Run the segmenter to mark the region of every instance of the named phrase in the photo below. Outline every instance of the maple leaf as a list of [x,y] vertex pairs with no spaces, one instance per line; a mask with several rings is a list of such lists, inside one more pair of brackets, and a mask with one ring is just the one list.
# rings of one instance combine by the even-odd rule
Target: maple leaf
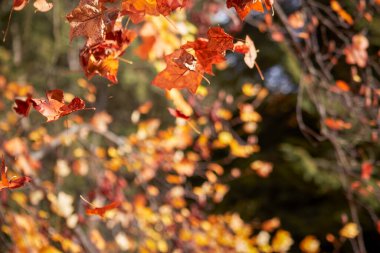
[[5,165],[5,161],[3,156],[2,158],[2,162],[0,170],[1,181],[0,184],[0,191],[4,189],[14,189],[22,187],[24,184],[31,181],[31,178],[27,176],[12,178],[9,181],[6,175],[7,171],[7,167]]
[[205,72],[211,75],[213,75],[213,73],[212,68],[213,64],[217,64],[225,61],[225,53],[220,52],[212,50],[208,47],[209,42],[208,40],[203,38],[200,38],[193,42],[189,42],[184,45],[181,46],[182,49],[192,49],[195,51],[195,55],[199,64],[200,64]]
[[124,0],[122,3],[122,11],[123,15],[128,15],[131,19],[133,23],[138,23],[142,21],[146,15],[159,16],[160,14],[164,16],[168,15],[173,11],[179,8],[185,7],[188,1],[189,0]]
[[269,10],[271,9],[273,4],[273,0],[227,0],[227,7],[230,8],[234,7],[237,13],[241,20],[244,20],[247,15],[248,15],[250,11],[254,10],[260,12],[264,12],[264,10],[263,3],[268,11]]
[[15,99],[15,104],[17,105],[13,107],[13,108],[17,114],[23,115],[23,116],[27,117],[29,114],[31,107],[32,104],[31,95],[28,95],[27,99],[25,101],[20,99]]
[[204,70],[197,62],[193,55],[192,55],[183,49],[179,49],[168,55],[164,57],[167,64],[166,68],[157,75],[152,82],[152,84],[161,88],[169,89],[176,88],[180,89],[187,88],[190,92],[195,93],[203,77]]
[[232,50],[234,48],[233,37],[225,32],[223,28],[216,26],[218,27],[213,27],[208,30],[207,35],[207,36],[209,40],[208,47],[209,49],[214,51],[221,52],[228,50]]
[[212,66],[213,64],[217,64],[225,61],[226,50],[232,50],[234,47],[233,41],[233,37],[224,32],[222,28],[218,27],[214,27],[209,29],[207,35],[209,39],[200,38],[193,42],[189,42],[181,46],[182,49],[193,49],[198,62],[203,68],[206,73],[213,75]]
[[142,22],[146,14],[156,16],[160,14],[157,10],[157,4],[155,0],[124,0],[122,3],[122,12],[124,15],[128,15],[131,19],[133,23],[137,23]]
[[189,0],[157,0],[157,9],[159,13],[165,16],[169,15],[170,13],[178,8],[182,8],[186,6],[188,1]]
[[79,36],[83,36],[87,38],[87,42],[86,45],[89,46],[101,42],[105,38],[106,34],[107,26],[113,27],[118,17],[117,11],[108,11],[106,7],[102,6],[104,1],[94,0],[81,0],[78,6],[71,11],[66,17],[69,22],[71,27],[70,34],[70,39],[72,39]]
[[119,64],[118,58],[123,54],[129,45],[134,39],[136,37],[136,33],[134,31],[121,29],[121,30],[107,33],[103,42],[94,45],[90,47],[86,47],[81,51],[80,56],[80,62],[83,69],[86,75],[89,79],[98,74],[106,78],[115,84],[117,81],[117,75]]
[[62,90],[57,89],[55,90],[51,90],[46,93],[47,99],[30,99],[33,106],[35,110],[36,110],[40,113],[47,118],[47,122],[54,121],[64,116],[76,111],[85,109],[85,103],[81,98],[75,97],[69,104],[65,104],[64,99],[64,95]]
[[[101,207],[91,208],[87,208],[86,210],[86,214],[89,215],[97,215],[103,218],[106,212],[110,210],[114,209],[120,206],[121,204],[121,202],[119,201],[115,201],[105,206]],[[90,204],[89,201],[88,203]]]

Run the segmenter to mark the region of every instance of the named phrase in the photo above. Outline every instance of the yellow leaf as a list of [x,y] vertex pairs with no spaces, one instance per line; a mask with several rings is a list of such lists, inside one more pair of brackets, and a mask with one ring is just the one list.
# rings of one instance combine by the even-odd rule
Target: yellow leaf
[[308,235],[310,236],[307,236],[301,241],[300,246],[301,251],[305,252],[306,253],[316,253],[320,251],[320,244],[319,240],[317,240],[315,236],[314,236]]
[[339,231],[340,235],[346,238],[352,239],[359,235],[359,229],[357,225],[357,224],[350,222],[352,223],[348,223]]
[[273,239],[272,243],[272,247],[274,251],[279,252],[284,252],[288,251],[293,243],[293,240],[289,232],[284,230],[278,230]]

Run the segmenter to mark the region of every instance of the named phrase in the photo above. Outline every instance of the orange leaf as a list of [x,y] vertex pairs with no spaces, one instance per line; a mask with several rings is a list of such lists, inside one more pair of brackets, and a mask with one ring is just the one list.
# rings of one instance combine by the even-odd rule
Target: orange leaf
[[209,39],[200,38],[193,42],[189,42],[181,46],[182,49],[193,49],[198,62],[206,73],[213,75],[212,69],[212,65],[224,62],[225,58],[226,50],[234,50],[233,37],[226,33],[222,28],[218,27],[213,27],[208,30],[207,35]]
[[176,9],[179,8],[185,7],[188,1],[189,0],[154,0],[156,1],[148,0],[124,0],[122,3],[122,12],[124,15],[128,15],[131,19],[133,23],[138,23],[144,20],[145,15],[150,15],[157,16],[161,15],[166,16]]
[[327,127],[331,129],[339,131],[340,130],[350,129],[352,127],[351,123],[344,122],[343,120],[336,119],[330,118],[326,118],[324,122]]
[[26,176],[11,178],[9,181],[6,175],[7,169],[6,165],[5,167],[5,161],[3,156],[2,158],[2,162],[0,170],[1,178],[0,187],[0,191],[4,189],[14,189],[22,187],[24,184],[31,181],[31,178]]
[[109,32],[105,35],[105,40],[101,42],[85,48],[81,51],[80,56],[80,62],[83,69],[88,79],[90,79],[97,74],[106,78],[113,83],[117,83],[117,75],[119,64],[119,58],[125,51],[129,45],[134,39],[136,37],[136,33],[134,31],[121,29],[117,31]]
[[170,14],[173,11],[178,8],[182,8],[186,6],[188,1],[189,0],[156,0],[157,4],[157,8],[158,12],[164,16],[166,16]]
[[[85,43],[89,46],[101,42],[105,38],[106,34],[106,27],[113,27],[118,17],[114,12],[108,11],[106,7],[104,7],[102,1],[96,0],[81,0],[78,6],[71,11],[66,17],[71,27],[70,32],[70,38],[73,39],[74,37],[83,36],[87,38],[87,43]],[[110,30],[114,29],[107,29]]]
[[353,25],[354,22],[353,19],[350,14],[347,13],[341,6],[338,1],[334,0],[331,0],[330,3],[332,10],[334,10],[347,24],[352,25]]
[[69,104],[65,104],[64,99],[64,95],[62,90],[57,89],[55,90],[51,90],[46,93],[47,99],[31,99],[34,109],[40,113],[47,118],[47,122],[55,121],[64,116],[76,111],[85,109],[85,103],[81,98],[75,97]]
[[337,81],[336,82],[336,86],[342,91],[346,92],[350,91],[350,87],[345,81],[339,80]]
[[97,215],[101,217],[104,217],[105,213],[110,210],[114,209],[120,206],[121,204],[121,202],[119,201],[115,201],[105,206],[97,208],[87,208],[86,210],[86,214],[89,215]]
[[187,52],[183,49],[179,49],[170,54],[164,57],[167,64],[166,68],[157,75],[152,82],[152,84],[161,88],[168,89],[176,88],[180,89],[187,88],[190,92],[195,93],[202,80],[204,71],[203,71],[201,66],[197,62],[193,55]]
[[[237,13],[241,20],[244,20],[245,18],[249,13],[252,10],[260,12],[264,12],[263,1],[263,0],[255,0],[257,1],[249,0],[227,0],[227,7],[230,8],[234,7]],[[265,0],[264,4],[267,10],[269,10],[272,8],[273,2],[272,0]]]

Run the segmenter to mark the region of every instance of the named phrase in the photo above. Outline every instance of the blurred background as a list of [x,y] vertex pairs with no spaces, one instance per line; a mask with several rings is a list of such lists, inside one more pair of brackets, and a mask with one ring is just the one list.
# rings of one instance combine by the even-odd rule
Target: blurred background
[[[77,5],[78,1],[53,1],[54,7],[47,13],[37,12],[31,3],[21,11],[14,11],[9,22],[12,0],[0,2],[0,27],[2,31],[8,30],[5,41],[0,43],[0,83],[2,98],[0,102],[0,138],[8,166],[17,175],[30,174],[39,179],[27,189],[34,193],[42,186],[49,190],[40,201],[30,199],[27,193],[22,201],[10,193],[1,192],[2,241],[0,249],[10,250],[16,239],[6,226],[12,221],[7,212],[34,214],[33,208],[45,210],[51,227],[67,238],[83,237],[96,227],[107,243],[118,236],[121,225],[98,225],[104,221],[84,222],[83,203],[78,197],[80,193],[92,202],[100,199],[102,205],[119,198],[135,203],[141,194],[150,195],[144,199],[155,213],[155,205],[164,205],[172,188],[179,185],[187,192],[194,189],[214,180],[205,174],[210,163],[223,167],[223,174],[215,173],[218,182],[227,188],[220,198],[213,201],[201,201],[185,194],[186,203],[180,208],[194,211],[193,203],[198,202],[197,209],[208,215],[239,214],[242,220],[256,231],[263,230],[262,223],[277,217],[281,222],[281,228],[290,232],[294,245],[282,251],[301,252],[361,252],[364,243],[367,252],[377,252],[380,247],[379,232],[379,163],[378,120],[380,21],[378,1],[327,1],[277,0],[273,11],[250,13],[243,23],[232,9],[227,9],[223,1],[191,1],[190,8],[176,12],[169,17],[170,21],[162,17],[147,17],[145,23],[128,24],[128,28],[137,31],[139,36],[128,48],[122,58],[134,62],[130,64],[120,61],[117,85],[110,85],[109,80],[96,76],[88,81],[79,63],[79,53],[84,44],[84,38],[69,39],[70,27],[65,17]],[[242,40],[249,34],[259,51],[257,61],[265,79],[261,80],[257,67],[250,69],[244,64],[243,55],[230,52],[226,55],[226,62],[216,66],[214,76],[207,76],[211,84],[204,82],[195,96],[187,92],[171,94],[151,85],[151,81],[164,66],[163,56],[198,37],[206,37],[208,27],[219,25],[235,38]],[[49,89],[63,89],[67,100],[76,96],[83,98],[88,106],[97,109],[79,112],[53,123],[45,123],[43,118],[33,111],[28,118],[20,118],[10,109],[15,98],[30,94],[42,98]],[[75,225],[66,231],[58,217],[71,217],[49,209],[61,191],[74,196],[73,207],[83,231],[74,233]],[[181,161],[191,161],[196,173],[177,172],[186,178],[184,183],[162,182],[171,170],[160,152],[168,152]],[[364,36],[368,44],[364,49],[368,54],[364,65],[357,61],[350,62],[347,50],[355,48],[354,35]],[[167,107],[181,108],[190,107],[191,123],[187,124],[169,114]],[[321,243],[318,251],[308,251],[298,245],[308,235],[313,235]],[[350,220],[360,226],[360,237],[344,237],[340,231]],[[182,140],[184,147],[175,146],[152,151],[151,144],[143,147],[144,143],[168,143],[169,138]],[[144,169],[137,169],[130,165],[132,161],[158,165],[154,173],[141,179]],[[140,47],[147,36],[156,36],[156,43],[149,53]],[[25,155],[28,171],[20,160],[18,145],[27,145],[29,157]],[[102,246],[85,246],[86,240],[82,238],[79,243],[84,251],[102,252]],[[130,248],[112,248],[116,251],[144,252],[136,245]],[[63,248],[61,240],[54,240],[53,245],[65,252],[76,251]],[[237,140],[238,147],[231,156],[232,145],[230,138]],[[177,245],[174,239],[167,239],[169,250]],[[110,183],[109,189],[121,188],[104,193],[105,181]],[[243,111],[248,109],[251,120],[244,120]],[[129,231],[125,238],[135,238],[137,232]],[[182,252],[196,252],[190,246]],[[210,144],[202,147],[202,137]],[[206,247],[197,252],[213,252]],[[159,126],[151,122],[153,118],[159,120]],[[370,167],[369,177],[362,171]],[[141,137],[141,129],[145,129],[146,137]],[[157,188],[161,193],[147,193]],[[8,144],[17,137],[19,142]],[[113,172],[110,177],[104,170]],[[340,79],[345,85],[337,85]],[[64,172],[67,166],[72,172]],[[156,252],[148,247],[147,252]]]

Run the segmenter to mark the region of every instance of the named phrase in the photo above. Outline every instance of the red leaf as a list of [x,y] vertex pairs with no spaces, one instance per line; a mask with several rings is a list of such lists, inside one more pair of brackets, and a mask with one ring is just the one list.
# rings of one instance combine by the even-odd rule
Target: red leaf
[[168,108],[169,113],[174,117],[178,118],[182,118],[183,119],[188,120],[190,117],[184,114],[180,111],[178,109]]
[[181,46],[182,49],[193,49],[198,62],[206,73],[213,75],[212,69],[212,65],[224,62],[225,58],[226,50],[232,50],[234,47],[233,41],[233,37],[224,32],[222,28],[218,27],[214,27],[209,29],[207,34],[209,39],[200,38],[193,42],[189,42]]
[[119,64],[119,57],[124,54],[125,51],[130,44],[134,39],[136,37],[136,33],[134,31],[121,29],[117,31],[109,32],[105,35],[105,40],[99,43],[93,45],[89,47],[85,47],[80,54],[80,62],[83,69],[86,75],[89,79],[97,74],[106,78],[115,84],[117,81],[117,75]]
[[361,166],[361,178],[364,180],[369,180],[371,176],[373,169],[373,165],[369,162],[363,162]]
[[29,0],[13,0],[13,10],[17,11],[21,10],[25,7]]
[[176,88],[180,89],[187,88],[190,92],[195,93],[202,80],[204,72],[202,66],[199,65],[193,55],[187,52],[183,49],[179,49],[170,54],[164,57],[167,64],[166,68],[157,75],[152,82],[152,84],[161,88],[168,89]]
[[112,30],[115,23],[118,18],[118,14],[113,11],[108,11],[106,7],[103,6],[103,2],[98,0],[81,0],[78,6],[71,11],[66,17],[69,22],[71,27],[70,34],[70,38],[73,39],[74,37],[83,36],[87,38],[87,43],[85,43],[89,46],[101,42],[105,38],[107,30]]
[[189,0],[156,0],[157,4],[157,8],[158,12],[164,16],[166,16],[170,14],[170,13],[178,8],[182,8],[186,6],[188,1]]
[[21,100],[19,99],[15,99],[15,102],[16,106],[14,107],[13,108],[17,114],[23,115],[23,116],[27,117],[29,114],[31,108],[32,102],[31,97],[29,94],[26,100],[26,101]]
[[76,111],[85,109],[85,103],[81,98],[76,97],[68,104],[64,104],[64,95],[62,90],[57,89],[48,91],[46,95],[47,99],[31,99],[33,104],[34,109],[40,113],[47,118],[47,122],[55,121],[64,116]]
[[208,30],[207,35],[209,39],[208,49],[219,52],[223,52],[227,50],[232,50],[234,47],[233,41],[233,37],[225,32],[221,27],[213,27]]
[[225,54],[212,50],[209,49],[208,44],[209,46],[209,42],[208,40],[203,38],[200,38],[193,42],[189,42],[184,45],[181,46],[182,49],[193,49],[198,62],[202,67],[205,72],[211,75],[213,75],[212,67],[214,63],[215,64],[221,63],[225,61]]
[[86,210],[86,214],[89,215],[97,215],[101,217],[104,217],[105,213],[110,210],[114,209],[120,206],[121,204],[121,202],[119,201],[115,201],[103,207],[95,208],[87,208]]
[[262,5],[262,0],[255,0],[257,1],[249,0],[227,0],[227,7],[230,8],[234,7],[237,13],[241,20],[244,20],[247,15],[248,15],[250,11],[254,10],[260,12],[264,12],[263,3]]
[[0,187],[0,191],[4,189],[14,189],[22,187],[24,184],[31,181],[31,178],[26,176],[19,177],[13,178],[10,180],[8,180],[6,175],[7,169],[6,165],[5,167],[5,161],[3,156],[2,159],[2,164],[0,170],[1,178]]
[[245,54],[249,52],[249,48],[248,45],[240,41],[239,41],[234,44],[234,46],[233,51],[237,53]]

